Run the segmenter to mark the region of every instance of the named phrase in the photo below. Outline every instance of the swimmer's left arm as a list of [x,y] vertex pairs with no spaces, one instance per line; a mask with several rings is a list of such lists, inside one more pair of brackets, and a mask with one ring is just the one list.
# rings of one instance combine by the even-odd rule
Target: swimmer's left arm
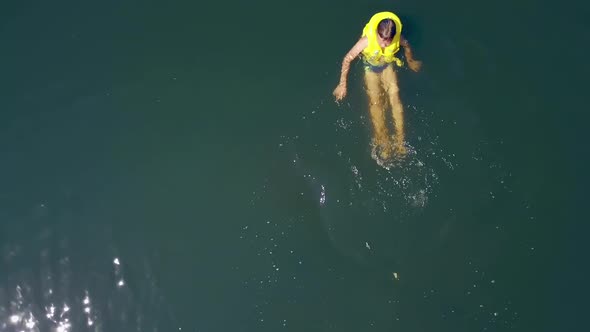
[[413,53],[409,43],[403,36],[402,37],[401,35],[400,44],[404,49],[404,54],[409,67],[414,71],[416,72],[420,70],[422,63],[422,62],[413,58]]

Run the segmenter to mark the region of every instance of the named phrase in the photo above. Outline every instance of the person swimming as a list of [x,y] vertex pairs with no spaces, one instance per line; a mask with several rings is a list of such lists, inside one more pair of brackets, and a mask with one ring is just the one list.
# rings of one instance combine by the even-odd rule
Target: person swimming
[[[364,70],[364,78],[369,101],[369,109],[373,127],[373,142],[377,151],[377,156],[384,161],[389,159],[395,150],[401,155],[406,154],[403,114],[403,107],[400,99],[396,73],[393,68],[393,62],[399,67],[403,66],[403,62],[395,56],[403,45],[405,59],[410,69],[416,72],[420,70],[422,62],[414,59],[411,48],[407,40],[401,35],[402,25],[400,19],[393,12],[380,12],[373,15],[364,28],[361,37],[345,56],[342,63],[340,82],[332,93],[338,103],[347,95],[347,76],[351,63],[357,56],[362,55]],[[395,135],[391,137],[385,121],[386,115],[386,106],[381,101],[382,90],[386,93],[391,107],[395,130]]]

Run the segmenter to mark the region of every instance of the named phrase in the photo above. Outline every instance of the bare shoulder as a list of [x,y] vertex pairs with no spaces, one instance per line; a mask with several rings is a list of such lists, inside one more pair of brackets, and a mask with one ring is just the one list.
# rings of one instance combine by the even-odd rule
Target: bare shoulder
[[355,44],[348,53],[349,58],[353,58],[359,55],[368,45],[368,41],[367,37],[361,37]]
[[409,43],[407,39],[402,35],[400,35],[400,45],[404,47],[409,47]]
[[368,45],[368,38],[365,36],[364,36],[360,38],[359,39],[355,45],[354,47],[356,47],[360,48],[361,51],[367,47]]

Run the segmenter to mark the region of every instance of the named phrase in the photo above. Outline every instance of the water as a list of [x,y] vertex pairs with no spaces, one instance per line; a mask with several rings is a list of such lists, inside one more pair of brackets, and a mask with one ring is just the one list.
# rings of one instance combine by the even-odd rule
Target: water
[[[293,3],[267,1],[200,3],[186,1],[166,2],[152,0],[96,3],[27,1],[3,4],[1,11],[0,106],[0,330],[5,331],[477,331],[536,331],[581,330],[585,302],[585,258],[582,178],[587,160],[580,132],[587,119],[583,89],[588,72],[583,44],[588,40],[587,5],[579,1],[560,4],[528,1],[483,3],[433,1]],[[339,77],[341,58],[354,43],[367,19],[379,10],[394,10],[404,22],[404,32],[424,66],[419,74],[402,68],[398,75],[404,107],[409,155],[386,168],[377,164],[371,155],[370,128],[359,63],[351,67],[348,98],[338,106],[330,95]]]

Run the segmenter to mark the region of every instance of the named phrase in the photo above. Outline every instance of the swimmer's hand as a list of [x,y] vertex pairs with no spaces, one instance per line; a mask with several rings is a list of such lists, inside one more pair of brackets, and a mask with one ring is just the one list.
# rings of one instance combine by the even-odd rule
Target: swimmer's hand
[[340,83],[335,89],[333,92],[336,102],[338,102],[342,100],[346,95],[347,89],[347,87],[345,83]]
[[412,59],[408,59],[407,62],[408,67],[415,72],[417,72],[421,69],[422,63],[423,62],[418,60]]

